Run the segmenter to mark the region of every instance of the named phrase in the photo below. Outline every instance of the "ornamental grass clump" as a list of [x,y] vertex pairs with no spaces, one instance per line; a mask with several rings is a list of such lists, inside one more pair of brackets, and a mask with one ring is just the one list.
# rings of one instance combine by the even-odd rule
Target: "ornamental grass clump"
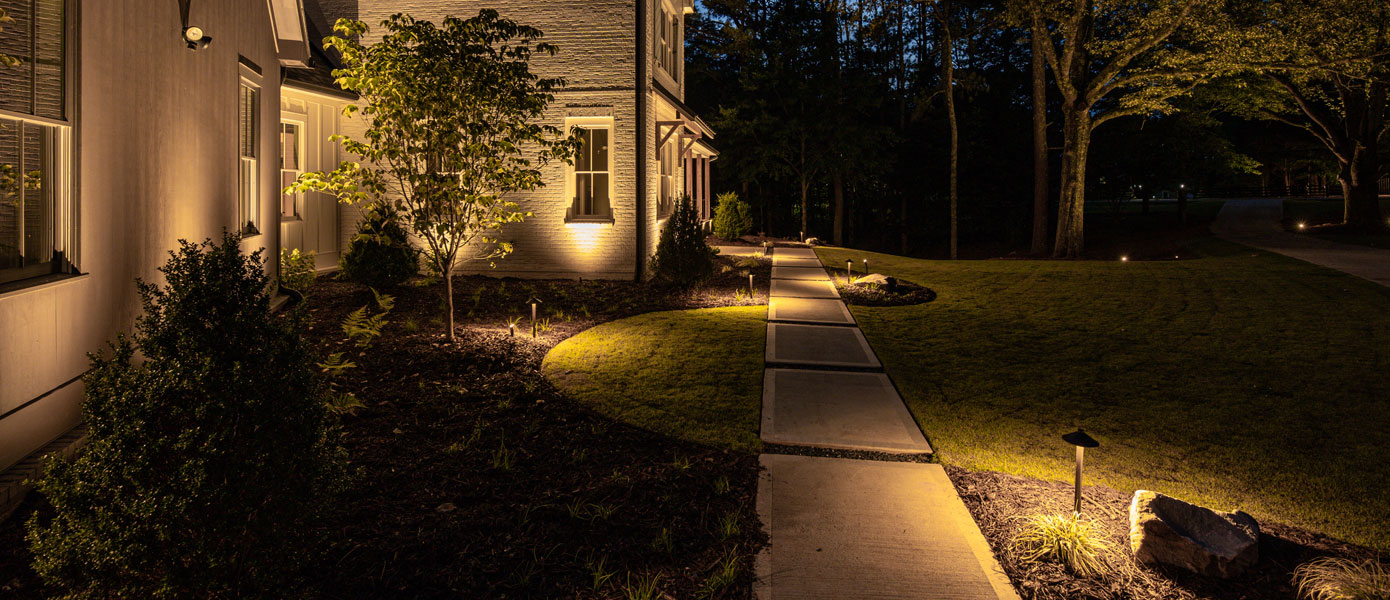
[[1310,600],[1390,600],[1390,573],[1376,560],[1368,560],[1360,562],[1334,557],[1322,557],[1301,565],[1294,571],[1294,580],[1297,584],[1299,595]]
[[1098,574],[1109,569],[1104,555],[1109,551],[1109,544],[1103,540],[1095,522],[1082,519],[1078,516],[1060,515],[1035,515],[1026,520],[1020,532],[1014,539],[1014,545],[1022,560],[1029,562],[1049,560],[1060,564],[1075,575],[1084,577]]
[[48,460],[36,487],[53,507],[52,518],[31,517],[27,536],[37,573],[66,598],[281,598],[295,595],[301,566],[322,552],[314,524],[344,477],[344,458],[326,402],[326,386],[299,331],[298,314],[281,316],[270,313],[269,281],[259,252],[243,255],[238,234],[225,234],[221,244],[180,242],[181,247],[160,270],[165,284],[137,282],[143,308],[132,339],[119,335],[108,352],[92,356],[82,405],[91,436],[73,461]]

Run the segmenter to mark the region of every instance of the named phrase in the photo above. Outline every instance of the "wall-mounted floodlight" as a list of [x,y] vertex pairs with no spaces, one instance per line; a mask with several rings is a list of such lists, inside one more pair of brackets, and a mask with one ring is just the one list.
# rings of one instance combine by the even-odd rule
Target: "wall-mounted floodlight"
[[211,36],[207,36],[201,28],[196,26],[188,26],[183,28],[182,32],[184,41],[186,42],[187,48],[194,51],[207,48],[210,44],[212,40]]

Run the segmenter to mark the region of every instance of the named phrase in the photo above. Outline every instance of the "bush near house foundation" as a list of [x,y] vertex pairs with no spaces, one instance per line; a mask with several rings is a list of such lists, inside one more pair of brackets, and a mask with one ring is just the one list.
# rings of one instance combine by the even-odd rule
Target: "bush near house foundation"
[[304,294],[308,293],[316,278],[315,269],[315,252],[311,251],[301,253],[298,249],[282,248],[280,254],[280,282],[281,286]]
[[85,450],[70,462],[50,461],[37,487],[55,509],[52,519],[31,518],[28,526],[35,570],[67,598],[246,598],[291,596],[300,562],[319,553],[312,526],[344,474],[343,457],[325,401],[325,385],[293,318],[271,315],[261,254],[242,255],[239,235],[227,233],[221,243],[184,243],[161,270],[167,284],[138,283],[145,314],[137,320],[134,340],[120,336],[107,354],[92,355],[83,406],[91,436]]
[[394,287],[418,273],[419,267],[418,252],[410,243],[406,231],[389,205],[378,203],[367,207],[363,220],[359,223],[358,230],[340,261],[343,277],[351,281],[379,289]]
[[712,227],[715,235],[725,240],[735,240],[744,235],[751,233],[753,225],[752,211],[748,203],[739,198],[736,192],[726,192],[718,195]]
[[692,199],[688,196],[682,196],[678,201],[675,210],[660,235],[656,252],[652,259],[652,271],[658,281],[677,286],[689,286],[699,282],[710,276],[714,270],[714,259],[718,252],[708,246]]

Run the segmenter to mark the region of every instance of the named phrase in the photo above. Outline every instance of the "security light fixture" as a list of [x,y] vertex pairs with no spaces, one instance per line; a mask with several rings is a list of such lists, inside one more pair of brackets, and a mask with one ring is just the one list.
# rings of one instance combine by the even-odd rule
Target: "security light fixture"
[[1074,515],[1079,516],[1081,511],[1082,503],[1082,476],[1085,448],[1093,448],[1098,447],[1100,443],[1079,429],[1077,431],[1063,435],[1062,439],[1076,447],[1075,482],[1075,500]]
[[532,337],[537,338],[537,307],[541,302],[541,300],[534,296],[525,301],[530,305],[531,311]]
[[195,26],[185,26],[182,32],[183,38],[186,43],[187,48],[194,51],[207,48],[213,39],[209,36],[205,35],[204,31],[199,27]]

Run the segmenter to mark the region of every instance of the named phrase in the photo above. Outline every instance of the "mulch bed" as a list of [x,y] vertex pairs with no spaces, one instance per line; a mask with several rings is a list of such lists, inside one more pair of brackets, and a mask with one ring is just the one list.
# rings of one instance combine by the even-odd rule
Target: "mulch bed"
[[[841,297],[847,304],[852,305],[881,307],[923,304],[935,301],[937,294],[932,290],[915,283],[896,278],[896,286],[891,290],[885,285],[845,284],[846,270],[832,267],[827,269]],[[863,277],[861,272],[856,277]]]
[[1130,554],[1128,513],[1131,494],[1101,486],[1084,486],[1083,518],[1097,520],[1114,550],[1113,561],[1120,566],[1109,573],[1086,578],[1076,577],[1054,562],[1023,562],[1011,543],[1025,517],[1040,514],[1071,514],[1075,489],[1067,483],[1046,481],[992,472],[974,472],[947,466],[947,472],[1005,570],[1025,600],[1098,599],[1141,599],[1286,600],[1298,596],[1291,574],[1297,566],[1317,557],[1331,555],[1360,560],[1376,557],[1374,551],[1347,544],[1312,531],[1273,523],[1261,523],[1260,560],[1256,567],[1238,579],[1224,580],[1200,576],[1177,569],[1143,567],[1134,563]]
[[[749,271],[766,287],[771,261],[743,262],[721,256],[717,274],[697,289],[679,290],[626,281],[536,281],[461,276],[454,282],[459,338],[452,343],[443,336],[440,285],[406,285],[390,291],[397,301],[382,336],[364,353],[348,346],[339,327],[346,314],[373,301],[365,288],[324,278],[315,285],[302,309],[308,318],[305,334],[326,353],[344,351],[359,367],[347,371],[341,380],[367,407],[343,421],[344,440],[355,475],[348,489],[339,496],[324,532],[332,544],[312,570],[312,595],[325,598],[614,598],[646,578],[656,577],[658,590],[670,598],[748,598],[751,593],[753,559],[765,541],[755,511],[757,457],[667,438],[602,417],[557,391],[538,371],[545,352],[561,340],[598,323],[647,311],[761,303],[743,296]],[[31,512],[51,510],[33,496],[15,516],[0,525],[0,598],[47,595],[31,569],[22,526]],[[531,339],[527,297],[539,296],[540,336]],[[509,335],[508,320],[522,315],[516,336]],[[731,576],[721,582],[717,576],[728,562]]]

